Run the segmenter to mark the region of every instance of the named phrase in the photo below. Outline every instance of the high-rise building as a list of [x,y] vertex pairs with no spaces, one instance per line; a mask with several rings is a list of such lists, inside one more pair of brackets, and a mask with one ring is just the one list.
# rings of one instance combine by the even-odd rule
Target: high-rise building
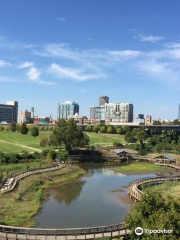
[[28,112],[26,109],[25,111],[21,111],[19,117],[19,123],[22,123],[31,119],[31,112]]
[[151,115],[147,115],[145,118],[145,124],[147,125],[152,124],[152,116]]
[[105,119],[105,106],[98,106],[100,107],[95,107],[95,119],[96,119],[104,121]]
[[10,123],[14,121],[15,122],[17,122],[18,118],[18,102],[16,101],[7,101],[6,104],[0,104],[0,123]]
[[74,102],[68,101],[64,102],[66,103],[58,103],[58,109],[57,118],[60,119],[68,119],[68,117],[73,116],[77,113],[78,115],[79,113],[79,104]]
[[99,106],[103,106],[106,104],[104,103],[109,103],[109,97],[107,96],[100,96],[99,99]]
[[113,123],[128,123],[133,122],[133,104],[125,103],[106,103],[105,106],[105,120],[106,124]]
[[31,119],[34,119],[34,107],[32,107],[31,110]]
[[90,109],[90,119],[95,119],[95,109],[96,109],[95,105],[93,106],[91,106]]

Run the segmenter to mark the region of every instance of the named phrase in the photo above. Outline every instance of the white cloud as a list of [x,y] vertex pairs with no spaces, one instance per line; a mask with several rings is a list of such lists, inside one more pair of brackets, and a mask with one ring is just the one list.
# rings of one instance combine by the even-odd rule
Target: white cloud
[[19,67],[20,69],[29,68],[35,65],[34,64],[33,62],[23,62]]
[[170,48],[175,49],[180,48],[180,42],[167,42],[169,43],[165,43],[163,46],[167,48]]
[[149,36],[140,34],[139,37],[140,41],[144,42],[149,41],[147,42],[157,43],[157,42],[162,40],[165,38],[161,36],[147,35]]
[[33,67],[32,67],[28,70],[27,75],[29,79],[34,81],[38,80],[41,73],[37,68]]
[[111,56],[118,57],[119,60],[121,58],[126,59],[130,59],[138,57],[142,54],[141,53],[140,51],[130,50],[125,50],[123,51],[108,51],[107,53],[111,55]]
[[27,82],[19,78],[13,77],[9,77],[5,76],[4,78],[4,76],[0,76],[0,82],[2,82],[9,83],[7,82],[11,83],[9,82],[13,83],[22,82]]
[[86,73],[84,73],[84,70],[80,69],[71,68],[67,68],[57,65],[59,64],[52,63],[50,68],[48,72],[57,76],[61,78],[67,78],[72,79],[76,81],[84,81],[92,79],[95,79],[99,77],[100,76],[92,74]]
[[66,19],[62,17],[57,17],[56,19],[59,21],[66,21]]
[[0,67],[12,66],[12,64],[11,63],[4,60],[0,60]]

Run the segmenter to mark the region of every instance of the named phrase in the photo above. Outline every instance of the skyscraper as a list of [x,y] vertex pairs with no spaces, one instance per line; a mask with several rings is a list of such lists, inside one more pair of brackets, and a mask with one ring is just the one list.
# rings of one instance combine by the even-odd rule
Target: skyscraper
[[103,106],[106,104],[104,103],[109,103],[109,97],[107,96],[100,96],[99,99],[99,106]]
[[57,118],[60,119],[68,119],[68,117],[73,116],[77,113],[79,114],[79,104],[71,101],[67,101],[64,103],[58,103],[58,109]]
[[126,123],[133,122],[133,104],[125,103],[106,103],[105,106],[105,120],[106,124],[109,124],[110,122],[115,123]]
[[13,122],[13,121],[17,123],[18,117],[18,102],[16,101],[7,101],[6,104],[0,104],[0,123],[3,122],[9,123]]

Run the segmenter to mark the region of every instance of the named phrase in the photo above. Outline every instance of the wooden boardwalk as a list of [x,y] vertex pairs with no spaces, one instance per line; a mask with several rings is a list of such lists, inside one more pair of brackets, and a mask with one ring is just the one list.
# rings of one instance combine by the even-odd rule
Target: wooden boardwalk
[[53,229],[31,228],[22,228],[7,226],[0,225],[0,240],[74,240],[87,239],[91,239],[107,237],[109,238],[126,236],[130,232],[126,227],[124,222],[115,225],[86,228],[64,229]]
[[129,189],[128,194],[129,194],[132,199],[133,197],[136,201],[140,200],[140,199],[144,193],[139,189],[139,186],[145,183],[150,183],[159,184],[164,182],[173,181],[180,181],[180,175],[176,176],[171,176],[159,177],[149,178],[145,178],[137,179],[130,183],[129,185]]
[[61,162],[61,163],[58,164],[54,166],[46,168],[34,169],[33,169],[26,171],[18,173],[15,174],[10,176],[10,178],[7,178],[1,185],[0,192],[2,193],[6,193],[11,191],[14,190],[15,187],[18,181],[22,179],[31,175],[52,171],[58,170],[66,166],[65,165],[65,164]]

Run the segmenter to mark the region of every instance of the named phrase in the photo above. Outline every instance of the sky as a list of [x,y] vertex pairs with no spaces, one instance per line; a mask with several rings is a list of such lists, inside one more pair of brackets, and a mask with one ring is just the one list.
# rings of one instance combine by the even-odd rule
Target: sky
[[26,0],[8,0],[0,2],[0,103],[4,103],[8,100],[15,100],[19,102],[19,111],[34,108],[36,115],[57,117],[57,102],[74,101],[80,104],[80,114],[89,116],[89,106],[98,105],[99,96],[104,95],[109,96],[110,102],[126,102],[134,104],[134,120],[139,113],[153,116],[153,118],[174,119],[178,117],[178,106],[180,102],[180,33],[179,29],[180,15],[180,0],[174,0],[86,0],[38,0],[34,1]]

